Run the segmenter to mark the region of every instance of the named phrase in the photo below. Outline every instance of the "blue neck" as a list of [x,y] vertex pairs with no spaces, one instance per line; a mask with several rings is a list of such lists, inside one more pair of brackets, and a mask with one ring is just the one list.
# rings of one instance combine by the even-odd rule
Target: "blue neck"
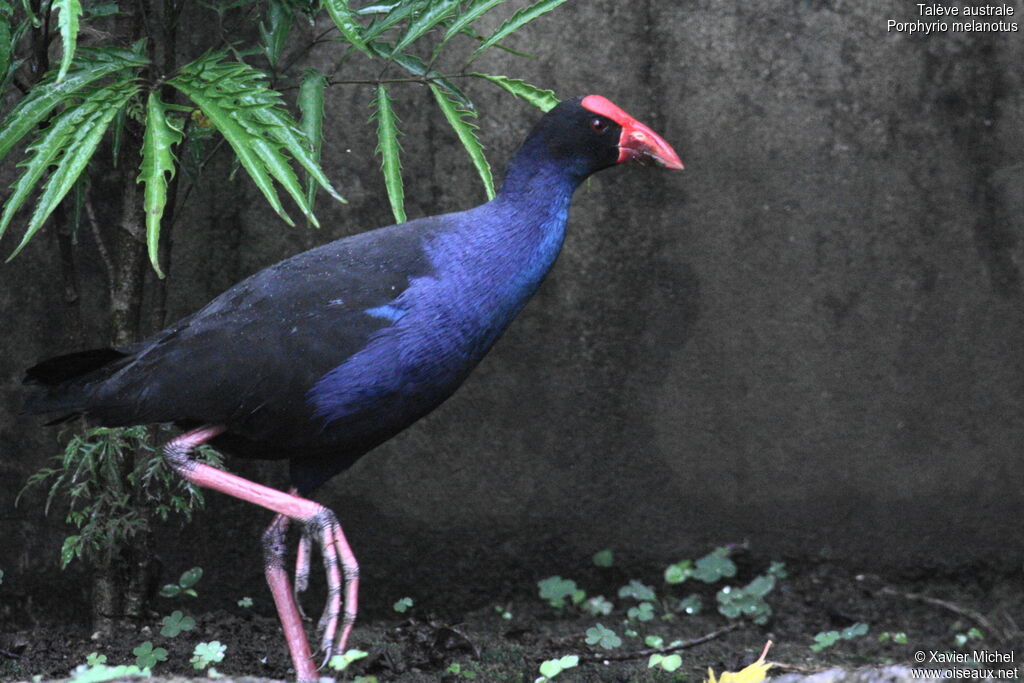
[[532,160],[529,164],[511,165],[509,174],[496,198],[490,202],[459,214],[453,230],[440,233],[428,248],[431,260],[443,275],[432,280],[431,292],[444,307],[450,309],[445,315],[455,327],[462,329],[467,339],[472,338],[470,355],[481,357],[527,302],[556,260],[564,239],[571,197],[579,181],[553,165],[539,164]]

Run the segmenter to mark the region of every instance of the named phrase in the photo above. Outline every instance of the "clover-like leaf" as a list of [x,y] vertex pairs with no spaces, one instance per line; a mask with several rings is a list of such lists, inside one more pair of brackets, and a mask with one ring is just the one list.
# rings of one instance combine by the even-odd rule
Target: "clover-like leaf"
[[632,607],[627,610],[627,615],[629,619],[634,619],[640,621],[651,621],[654,617],[653,604],[645,601],[636,606]]
[[190,631],[194,629],[196,625],[195,620],[190,616],[185,616],[180,610],[175,610],[172,614],[163,618],[160,634],[166,637],[174,637],[185,631]]
[[196,645],[190,660],[194,668],[198,670],[202,670],[211,664],[218,663],[223,660],[227,647],[218,641],[213,641],[209,642],[202,642]]
[[572,598],[576,596],[579,589],[574,581],[556,575],[537,582],[539,590],[539,596],[550,604],[555,607],[561,607],[565,606],[567,598]]
[[629,584],[620,588],[618,594],[619,598],[632,598],[638,601],[651,601],[656,599],[656,595],[653,589],[637,580],[633,579]]
[[658,667],[665,671],[670,673],[678,669],[682,664],[682,659],[680,655],[676,654],[666,655],[655,653],[650,656],[648,664],[648,668],[653,668]]
[[369,653],[364,651],[352,648],[348,650],[344,653],[333,656],[328,663],[328,666],[338,671],[344,671],[353,662],[363,658],[367,657]]
[[703,557],[697,560],[694,573],[694,577],[706,583],[713,583],[723,578],[735,576],[737,570],[735,565],[729,557],[729,549],[720,547]]
[[152,641],[145,641],[131,651],[136,657],[136,665],[142,669],[151,668],[159,662],[168,660],[168,654],[167,650],[161,647],[154,647]]
[[586,629],[586,643],[589,645],[597,645],[605,649],[614,649],[621,646],[622,642],[621,638],[613,631],[598,623],[593,627]]

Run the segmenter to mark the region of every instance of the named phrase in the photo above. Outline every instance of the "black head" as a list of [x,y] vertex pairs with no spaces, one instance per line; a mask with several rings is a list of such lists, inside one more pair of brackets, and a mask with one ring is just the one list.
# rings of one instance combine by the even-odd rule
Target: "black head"
[[657,165],[672,169],[682,169],[683,165],[674,151],[660,136],[602,96],[588,95],[564,101],[549,111],[537,124],[512,163],[525,163],[529,161],[551,162],[571,176],[581,180],[594,172],[627,161],[635,161],[648,165]]

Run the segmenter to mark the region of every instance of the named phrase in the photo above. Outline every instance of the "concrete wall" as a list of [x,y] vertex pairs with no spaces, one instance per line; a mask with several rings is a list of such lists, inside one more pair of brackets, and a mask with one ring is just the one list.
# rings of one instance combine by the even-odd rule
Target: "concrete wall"
[[[628,167],[604,172],[577,193],[566,250],[536,298],[459,394],[437,412],[327,486],[320,499],[337,509],[363,562],[369,587],[456,582],[465,592],[500,583],[515,568],[542,575],[579,566],[591,551],[612,546],[628,557],[674,559],[718,543],[748,539],[764,554],[811,556],[824,550],[869,566],[1020,559],[1023,555],[1024,385],[1020,234],[1024,231],[1024,44],[1019,33],[887,34],[886,19],[914,20],[912,4],[875,1],[675,2],[570,2],[512,42],[544,57],[526,61],[494,51],[473,66],[554,88],[562,96],[603,93],[667,137],[688,165],[683,174]],[[286,230],[263,209],[248,181],[212,178],[185,211],[172,270],[172,308],[184,315],[242,276],[310,245],[390,221],[365,119],[372,91],[361,85],[332,88],[327,169],[351,204],[323,206],[326,228],[314,234]],[[57,520],[43,521],[38,508],[8,504],[21,482],[54,447],[35,421],[13,417],[20,370],[39,356],[60,351],[63,326],[52,240],[45,236],[0,271],[4,353],[0,357],[0,566],[15,574],[51,561],[63,535]],[[471,167],[421,88],[398,92],[410,217],[467,207],[483,199]],[[188,538],[189,550],[164,549],[171,567],[218,564],[227,535],[250,538],[223,562],[234,586],[258,580],[258,552],[256,535],[264,520],[244,507],[216,500],[204,523],[167,538]],[[526,133],[537,113],[480,83],[466,84],[480,105],[483,136],[497,168]],[[282,468],[242,463],[238,470],[284,486]],[[100,336],[99,303],[87,304],[87,336]]]

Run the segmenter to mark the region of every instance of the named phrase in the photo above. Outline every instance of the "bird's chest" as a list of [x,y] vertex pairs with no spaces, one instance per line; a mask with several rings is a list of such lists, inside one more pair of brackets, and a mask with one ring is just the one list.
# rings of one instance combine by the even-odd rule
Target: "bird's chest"
[[359,351],[325,375],[310,395],[317,413],[329,423],[358,421],[360,415],[388,416],[397,423],[411,421],[430,411],[453,393],[493,345],[529,299],[556,258],[564,233],[560,226],[553,230],[536,230],[528,235],[518,235],[519,242],[484,243],[451,239],[431,245],[429,250],[432,267],[430,273],[411,279],[407,288],[389,304],[365,312],[389,320],[390,324],[377,331]]

